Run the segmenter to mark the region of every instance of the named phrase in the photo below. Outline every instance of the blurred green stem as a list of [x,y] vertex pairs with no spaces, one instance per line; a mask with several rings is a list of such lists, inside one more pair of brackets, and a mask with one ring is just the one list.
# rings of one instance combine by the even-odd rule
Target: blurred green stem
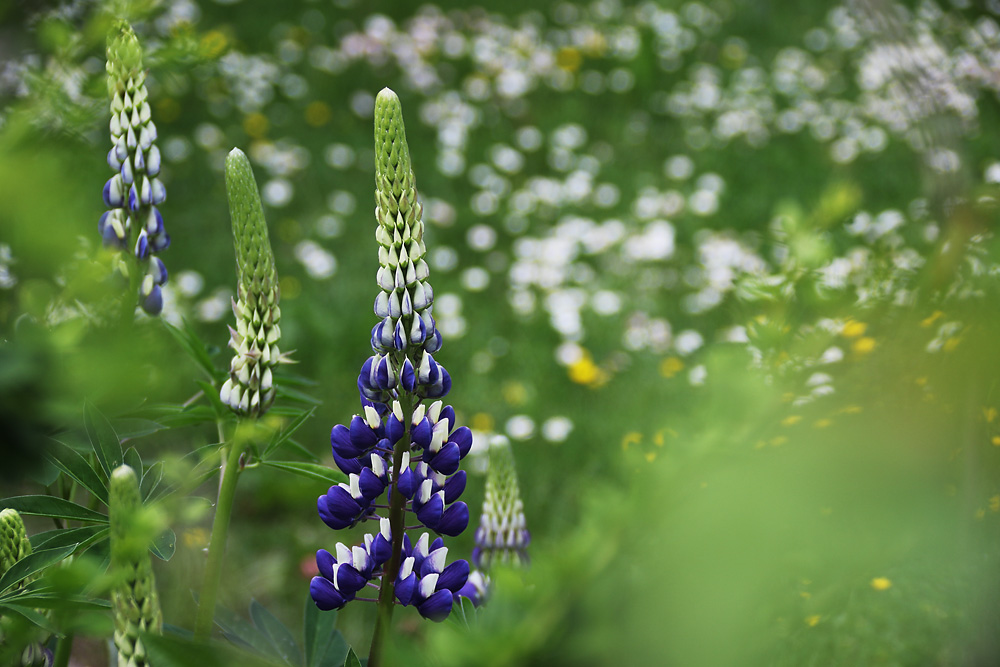
[[229,525],[239,470],[240,459],[245,444],[235,439],[221,449],[222,465],[221,478],[219,492],[210,540],[209,553],[200,597],[195,626],[195,638],[201,640],[207,640],[211,633]]
[[122,330],[126,332],[131,329],[135,319],[136,297],[140,285],[139,266],[133,253],[125,251],[123,254],[125,258],[124,260],[128,270],[128,280],[129,284],[128,293],[122,296],[122,307],[120,319]]
[[52,667],[67,667],[72,651],[72,646],[74,638],[73,633],[66,633],[65,636],[58,641],[53,660]]
[[405,433],[395,445],[393,455],[392,490],[389,514],[392,542],[392,554],[388,563],[384,568],[378,600],[378,611],[369,654],[368,667],[380,667],[385,633],[390,626],[394,607],[394,584],[400,565],[404,531],[405,497],[395,487],[401,471],[403,455],[410,447],[410,433],[412,428],[413,396],[402,392],[400,402],[404,419]]

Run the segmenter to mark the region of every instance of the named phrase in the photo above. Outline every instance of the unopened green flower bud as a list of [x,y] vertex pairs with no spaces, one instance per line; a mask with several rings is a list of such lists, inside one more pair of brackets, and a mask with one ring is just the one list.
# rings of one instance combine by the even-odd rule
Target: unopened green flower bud
[[14,564],[32,552],[31,544],[27,536],[23,521],[19,514],[16,510],[8,508],[0,511],[0,576],[7,572]]
[[220,399],[238,414],[260,416],[271,406],[275,395],[272,370],[278,363],[289,363],[289,359],[279,351],[280,292],[273,254],[258,190],[248,158],[241,150],[234,148],[226,159],[226,181],[237,261],[238,300],[232,302],[237,328],[230,328],[231,339],[229,345],[236,351],[231,363],[230,374],[220,392]]
[[489,451],[489,465],[481,521],[475,537],[476,547],[473,552],[472,561],[477,568],[486,570],[494,563],[522,565],[528,562],[527,548],[531,538],[526,526],[512,450],[506,438],[498,437],[491,443]]
[[111,567],[118,579],[111,596],[115,627],[114,639],[118,652],[118,667],[145,667],[149,664],[140,637],[140,631],[162,632],[162,618],[147,541],[139,537],[147,531],[140,525],[142,506],[138,480],[132,468],[123,464],[112,472],[110,483],[109,504]]

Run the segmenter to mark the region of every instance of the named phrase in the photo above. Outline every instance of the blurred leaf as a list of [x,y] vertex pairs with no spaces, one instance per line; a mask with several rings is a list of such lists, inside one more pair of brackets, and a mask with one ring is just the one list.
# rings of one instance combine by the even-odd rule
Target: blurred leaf
[[9,604],[4,602],[0,602],[0,610],[4,610],[19,615],[28,621],[28,622],[41,628],[52,634],[58,634],[58,630],[47,617],[34,609],[17,604]]
[[67,500],[47,495],[28,495],[5,498],[0,501],[0,506],[17,510],[23,514],[42,516],[90,522],[107,523],[108,517],[100,513]]
[[250,613],[256,628],[266,636],[277,653],[285,662],[291,665],[301,666],[303,662],[302,654],[295,642],[293,635],[277,618],[257,601],[253,600],[250,605]]
[[[339,632],[334,629],[337,621],[337,611],[331,611],[321,612],[313,600],[311,594],[306,593],[304,615],[304,644],[307,667],[329,667],[342,664],[346,656],[346,651],[338,658],[331,652],[330,648],[337,648],[332,643],[335,637],[342,638]],[[331,657],[337,658],[330,662],[326,659]]]
[[361,663],[356,654],[353,650],[353,648],[350,648],[344,663],[344,667],[361,667]]
[[147,501],[158,486],[163,477],[164,465],[163,461],[158,461],[149,467],[149,468],[142,477],[140,488],[143,502]]
[[84,420],[88,436],[96,454],[106,474],[110,476],[112,471],[121,464],[123,456],[120,441],[109,421],[98,409],[86,401],[84,409]]
[[115,420],[115,429],[119,436],[124,440],[133,439],[154,433],[166,429],[166,426],[157,422],[148,419],[134,418],[122,418]]
[[141,479],[143,472],[143,466],[141,458],[137,450],[133,447],[129,447],[124,453],[123,460],[125,464],[130,466],[135,472],[138,478]]
[[289,439],[285,444],[285,447],[302,457],[313,463],[320,463],[320,459],[310,451],[297,441],[293,439]]
[[315,407],[307,411],[301,413],[296,417],[283,429],[274,435],[262,454],[262,458],[267,459],[270,454],[284,444],[315,412]]
[[34,482],[44,487],[47,487],[54,483],[60,474],[60,469],[51,462],[43,459],[37,467],[28,472],[28,477]]
[[340,471],[331,469],[321,465],[306,462],[284,461],[262,461],[261,465],[270,467],[281,470],[311,479],[317,480],[332,485],[347,481],[347,477]]
[[150,551],[156,556],[164,561],[169,561],[175,553],[176,547],[176,536],[173,530],[168,528],[155,539],[150,547]]
[[107,526],[99,526],[59,529],[35,534],[29,538],[35,551],[60,547],[71,544],[76,544],[82,547],[87,546],[97,539],[101,539],[108,531]]
[[229,640],[235,643],[244,645],[263,655],[268,655],[279,657],[271,643],[250,623],[234,612],[217,604],[214,620]]
[[204,371],[210,380],[214,381],[215,377],[218,372],[213,363],[205,345],[187,321],[183,322],[183,331],[161,318],[161,322],[194,362]]
[[85,458],[75,451],[62,443],[55,443],[55,453],[46,455],[47,459],[54,465],[107,505],[108,501],[108,492],[107,487],[99,475]]
[[3,598],[2,604],[15,604],[47,609],[103,610],[110,609],[111,605],[110,601],[78,595],[68,595],[61,591],[57,592],[37,591],[24,591],[17,595]]
[[44,569],[61,560],[74,551],[78,545],[74,544],[50,549],[39,550],[19,560],[6,571],[0,579],[0,595],[22,580]]
[[316,406],[321,405],[322,401],[302,392],[277,383],[276,388],[276,394],[278,398],[283,398]]
[[174,406],[166,407],[161,406],[162,414],[160,418],[169,428],[177,427],[190,426],[216,422],[217,415],[213,409],[206,405],[192,405],[187,407]]
[[281,664],[217,642],[204,642],[175,635],[162,635],[142,632],[141,635],[150,663],[159,667],[190,667],[194,665],[201,667],[230,667],[235,664],[244,667],[274,667]]

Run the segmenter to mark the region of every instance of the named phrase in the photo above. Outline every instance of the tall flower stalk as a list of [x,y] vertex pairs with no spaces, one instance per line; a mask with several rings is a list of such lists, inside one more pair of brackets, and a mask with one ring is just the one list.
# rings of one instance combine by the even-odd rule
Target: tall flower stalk
[[[275,400],[273,369],[277,364],[290,362],[287,356],[279,351],[280,328],[279,287],[275,263],[259,194],[249,160],[243,152],[234,148],[226,159],[226,182],[237,262],[237,300],[232,301],[237,328],[230,327],[230,346],[234,351],[229,376],[220,390],[220,399],[241,418],[256,419],[265,413]],[[209,552],[195,625],[196,636],[204,640],[210,635],[236,488],[245,441],[238,435],[220,448],[221,470],[219,492],[210,541]],[[220,440],[224,434],[220,423]]]
[[[105,184],[103,191],[104,204],[109,208],[100,218],[98,229],[105,244],[122,250],[117,262],[118,268],[129,280],[132,294],[137,294],[139,304],[147,314],[158,315],[164,306],[161,286],[167,282],[167,269],[158,255],[170,245],[170,237],[165,231],[162,217],[157,207],[166,199],[166,190],[159,177],[161,166],[160,151],[156,145],[157,129],[152,119],[138,39],[126,21],[118,21],[108,39],[107,58],[108,87],[110,98],[110,136],[112,146],[107,155],[107,163],[116,172]],[[125,313],[130,317],[134,312],[134,304],[127,296],[123,303]]]
[[[455,411],[440,400],[451,388],[451,377],[433,357],[443,343],[432,314],[433,297],[423,238],[424,228],[406,139],[399,99],[392,90],[382,89],[375,103],[376,203],[376,239],[379,245],[376,281],[379,288],[373,308],[378,320],[371,332],[372,356],[364,362],[357,381],[363,410],[347,424],[334,427],[331,434],[333,459],[350,481],[332,487],[316,501],[321,519],[336,531],[370,521],[377,521],[378,531],[364,535],[363,544],[351,547],[337,542],[334,554],[324,549],[317,552],[318,576],[313,578],[309,591],[320,610],[339,609],[354,599],[377,601],[378,611],[368,665],[379,666],[386,632],[396,603],[415,607],[422,616],[439,622],[450,614],[454,596],[468,580],[468,561],[460,560],[447,564],[447,550],[441,537],[432,538],[426,530],[413,540],[406,532],[425,528],[440,535],[457,536],[468,526],[469,514],[466,504],[458,500],[466,485],[466,475],[458,466],[473,444],[470,429],[457,426]],[[366,586],[379,589],[377,600],[357,597]],[[388,504],[375,504],[386,493]]]
[[137,522],[142,506],[138,480],[135,471],[126,464],[113,470],[110,480],[109,504],[111,567],[118,580],[112,592],[112,606],[115,626],[114,641],[118,651],[118,667],[146,667],[149,663],[139,632],[162,632],[162,616],[147,541],[139,537],[145,531],[137,530]]

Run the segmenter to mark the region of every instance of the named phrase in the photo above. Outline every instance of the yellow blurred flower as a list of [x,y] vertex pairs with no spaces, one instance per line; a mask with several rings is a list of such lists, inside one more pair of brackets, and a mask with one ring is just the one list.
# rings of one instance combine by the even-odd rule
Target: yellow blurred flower
[[871,352],[876,347],[876,340],[871,337],[861,337],[853,343],[852,348],[853,351],[859,354],[866,354]]
[[862,336],[866,332],[867,324],[854,320],[848,320],[843,326],[841,333],[844,337],[850,338],[854,338]]
[[473,430],[480,431],[492,431],[495,424],[494,418],[489,414],[480,412],[473,415],[470,421],[470,425]]
[[883,591],[888,589],[892,586],[892,582],[888,578],[884,577],[877,577],[873,578],[870,584],[873,589],[877,591]]
[[635,444],[640,444],[642,437],[641,433],[634,431],[625,434],[621,442],[621,446],[623,450],[628,450],[629,446]]
[[556,63],[559,68],[570,72],[574,72],[578,70],[582,63],[582,56],[577,48],[566,46],[559,49],[556,55]]
[[684,362],[677,357],[667,357],[659,364],[659,371],[662,376],[666,378],[672,378],[684,368]]
[[182,541],[185,546],[191,548],[203,548],[209,545],[209,534],[204,528],[196,527],[182,532]]
[[801,421],[802,417],[799,415],[789,415],[782,420],[782,425],[787,426],[791,426],[796,424]]
[[1000,446],[1000,436],[993,436],[991,440],[992,444],[995,446]]
[[833,421],[828,418],[822,418],[813,423],[815,428],[826,428],[832,425]]
[[257,112],[253,112],[244,117],[243,122],[243,129],[251,138],[262,138],[266,133],[269,126],[269,122],[267,118],[264,114]]
[[934,324],[934,322],[943,316],[943,311],[938,310],[933,313],[928,317],[921,321],[921,327],[929,327]]
[[989,507],[990,511],[995,512],[1000,512],[1000,494],[992,496],[989,500]]
[[567,371],[570,379],[575,383],[595,388],[600,386],[608,380],[608,374],[595,363],[589,352],[585,351],[580,358],[569,366]]
[[325,102],[319,101],[314,101],[306,106],[304,113],[304,117],[307,124],[314,127],[320,127],[328,123],[331,118],[331,109]]
[[805,623],[810,627],[815,627],[820,622],[822,618],[818,613],[814,615],[810,615],[805,618]]
[[211,30],[202,35],[199,45],[199,50],[202,56],[211,59],[217,58],[223,54],[228,47],[228,40],[223,32],[216,30]]

